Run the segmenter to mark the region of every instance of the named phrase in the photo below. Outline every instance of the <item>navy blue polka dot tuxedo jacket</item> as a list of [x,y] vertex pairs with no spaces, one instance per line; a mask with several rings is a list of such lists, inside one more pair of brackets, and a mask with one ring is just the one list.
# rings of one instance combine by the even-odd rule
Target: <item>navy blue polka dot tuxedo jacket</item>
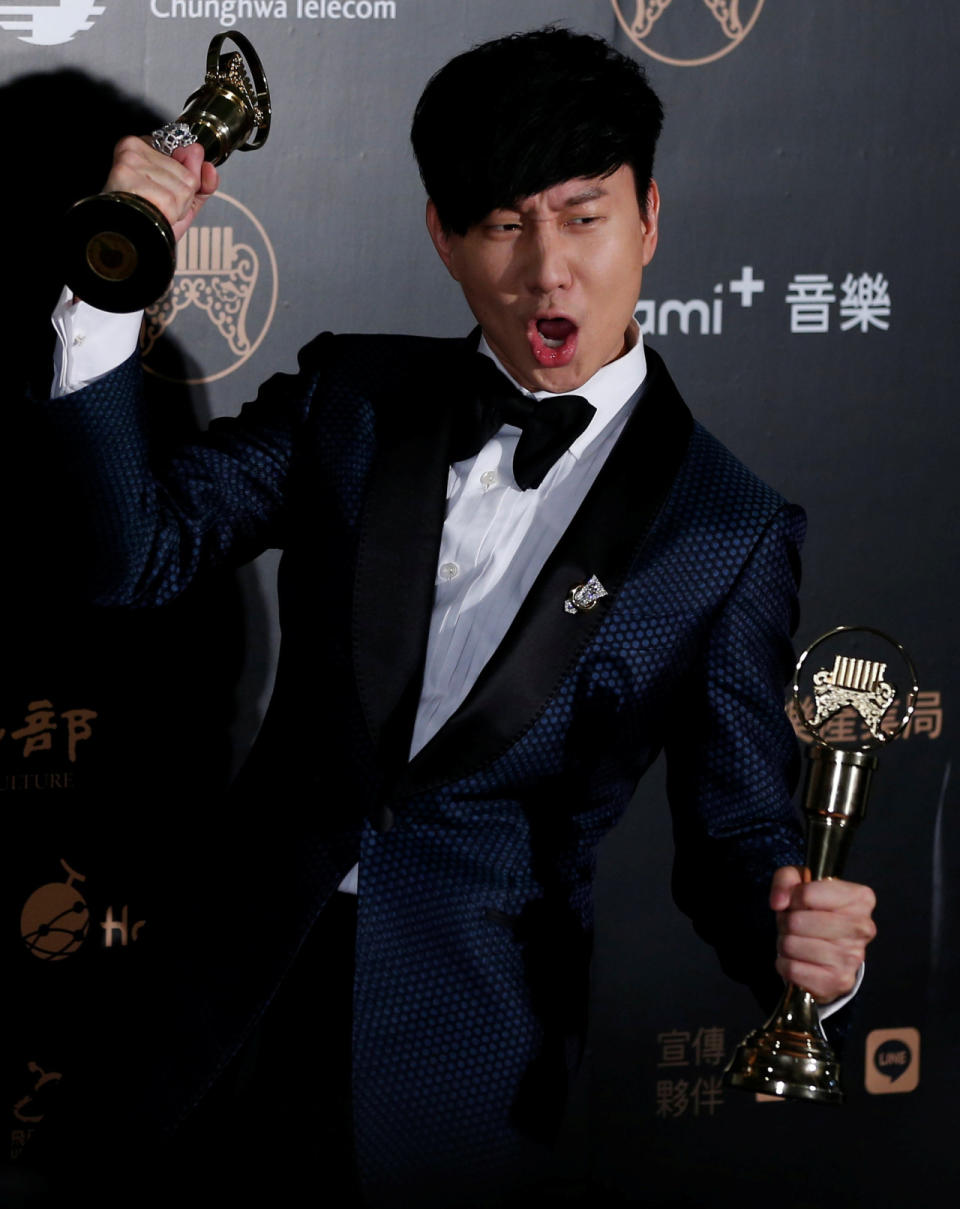
[[[142,420],[137,359],[79,393],[47,406],[74,464],[98,468],[89,488],[101,555],[93,578],[102,603],[126,606],[163,604],[209,568],[245,562],[267,547],[280,547],[281,658],[271,705],[235,794],[262,822],[236,844],[249,844],[246,940],[191,966],[189,994],[169,990],[176,1011],[190,1016],[150,1110],[169,1124],[188,1111],[257,1021],[327,898],[353,863],[360,860],[353,1036],[354,1125],[358,1158],[370,1200],[453,1204],[482,1185],[506,1186],[556,1130],[585,1025],[595,851],[656,755],[665,750],[676,846],[674,896],[733,976],[767,995],[776,990],[767,890],[773,868],[800,860],[799,831],[791,805],[797,747],[783,711],[783,684],[791,666],[801,516],[691,419],[660,359],[648,350],[649,371],[623,436],[467,700],[411,763],[406,760],[421,678],[445,500],[450,426],[476,356],[469,341],[323,335],[302,350],[298,374],[274,376],[237,418],[223,419],[163,467],[152,466]],[[596,574],[610,594],[590,611],[571,615],[562,608],[569,589]]]

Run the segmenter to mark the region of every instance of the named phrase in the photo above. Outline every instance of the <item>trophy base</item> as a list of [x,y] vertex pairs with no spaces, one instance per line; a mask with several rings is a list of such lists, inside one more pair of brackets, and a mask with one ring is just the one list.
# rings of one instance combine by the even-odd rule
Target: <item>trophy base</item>
[[171,227],[161,212],[148,201],[132,193],[116,192],[93,196],[77,203],[66,215],[63,228],[63,240],[66,283],[79,298],[99,309],[115,313],[138,311],[154,302],[166,292],[173,277],[176,260],[176,244]]
[[824,1103],[839,1104],[844,1100],[839,1083],[839,1066],[827,1042],[814,1034],[773,1027],[764,1027],[749,1034],[738,1047],[725,1073],[725,1080],[728,1085],[771,1096],[802,1099]]

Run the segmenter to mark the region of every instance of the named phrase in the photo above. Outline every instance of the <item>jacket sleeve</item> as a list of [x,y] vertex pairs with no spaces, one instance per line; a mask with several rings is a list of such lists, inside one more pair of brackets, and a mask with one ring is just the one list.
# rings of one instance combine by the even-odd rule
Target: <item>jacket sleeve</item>
[[241,565],[267,548],[283,545],[288,488],[301,434],[315,397],[328,336],[320,336],[301,352],[299,374],[275,374],[238,416],[215,420],[204,435],[174,453],[162,466],[154,465],[143,398],[142,373],[137,354],[83,390],[43,404],[45,430],[81,507],[90,557],[87,592],[100,605],[153,605],[165,603],[187,588],[199,573],[212,567]]
[[667,743],[668,782],[675,841],[673,895],[700,935],[716,947],[723,968],[733,979],[750,984],[762,1002],[774,1002],[783,986],[774,968],[776,927],[767,899],[772,872],[781,865],[802,862],[802,831],[791,800],[798,773],[798,745],[784,710],[784,687],[794,663],[790,637],[796,625],[799,548],[805,527],[801,510],[785,504],[774,514],[746,561],[708,631]]

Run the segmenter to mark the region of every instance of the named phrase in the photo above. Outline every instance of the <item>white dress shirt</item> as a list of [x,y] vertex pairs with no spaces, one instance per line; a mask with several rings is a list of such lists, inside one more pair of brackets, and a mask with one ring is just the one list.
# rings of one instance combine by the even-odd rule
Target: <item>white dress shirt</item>
[[[585,430],[547,473],[539,487],[521,490],[513,479],[512,458],[522,430],[505,424],[473,458],[456,463],[449,469],[446,515],[442,533],[423,684],[410,750],[411,759],[459,707],[507,631],[533,583],[588,492],[623,429],[629,414],[627,405],[647,373],[640,331],[634,327],[629,352],[602,368],[575,393],[587,399],[596,410]],[[506,372],[483,338],[478,349]],[[550,393],[522,391],[549,406]]]

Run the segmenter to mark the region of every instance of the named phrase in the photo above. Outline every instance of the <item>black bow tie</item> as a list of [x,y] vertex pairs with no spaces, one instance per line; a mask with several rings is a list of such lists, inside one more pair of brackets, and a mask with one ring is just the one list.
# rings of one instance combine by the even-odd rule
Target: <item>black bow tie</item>
[[516,483],[522,489],[539,487],[546,474],[564,452],[587,427],[596,410],[585,398],[576,395],[552,396],[540,401],[525,396],[502,374],[488,357],[477,353],[475,390],[473,397],[462,404],[455,423],[451,451],[451,461],[456,462],[476,455],[493,435],[506,423],[522,429],[513,460],[513,472]]

